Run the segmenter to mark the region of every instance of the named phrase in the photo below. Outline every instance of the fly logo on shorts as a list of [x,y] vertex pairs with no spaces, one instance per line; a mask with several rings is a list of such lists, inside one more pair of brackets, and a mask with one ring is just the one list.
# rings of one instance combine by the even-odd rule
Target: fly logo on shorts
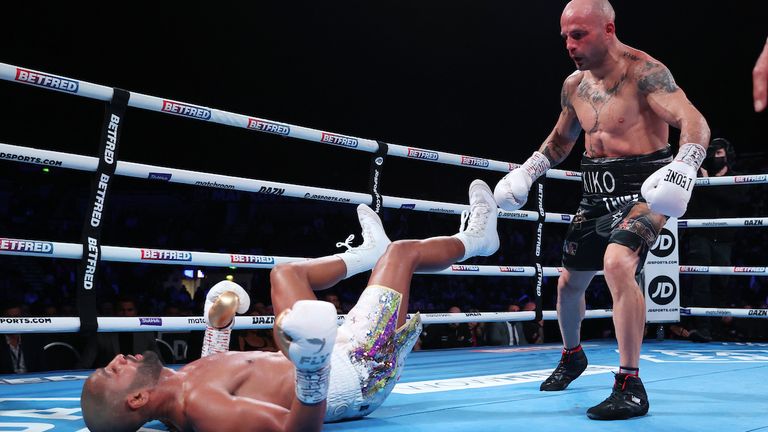
[[358,140],[355,138],[329,133],[323,132],[321,138],[321,142],[336,145],[347,147],[354,148],[358,147]]
[[596,193],[612,193],[616,187],[616,181],[613,175],[610,171],[605,171],[601,172],[584,172],[582,175],[582,180],[584,192],[593,194]]
[[71,80],[52,75],[36,72],[20,68],[17,68],[15,79],[17,81],[34,85],[72,93],[76,93],[79,89],[79,81]]
[[231,263],[238,264],[275,264],[275,258],[271,256],[245,255],[244,255],[232,254],[230,257]]
[[662,258],[668,256],[674,252],[676,245],[676,241],[675,237],[672,232],[663,227],[656,241],[651,249],[651,252],[654,256]]
[[482,167],[488,167],[490,162],[486,159],[466,156],[461,156],[461,163],[462,165]]
[[653,279],[650,284],[648,292],[650,293],[651,300],[658,305],[666,305],[672,302],[676,296],[677,288],[675,282],[668,276],[661,275]]
[[407,157],[425,160],[435,161],[439,159],[439,154],[436,152],[425,150],[414,148],[408,148]]
[[204,120],[209,120],[211,117],[211,112],[209,109],[189,104],[186,104],[169,100],[163,100],[162,109],[163,112],[168,112],[182,116]]
[[290,133],[290,127],[280,124],[255,118],[249,118],[247,128],[250,129],[273,134],[285,136]]
[[452,271],[466,271],[477,272],[480,270],[478,265],[452,265],[451,268]]
[[47,254],[53,254],[53,243],[47,242],[34,241],[0,238],[0,251],[8,251],[23,252]]
[[141,260],[160,261],[192,261],[192,252],[180,251],[156,250],[151,249],[141,249]]

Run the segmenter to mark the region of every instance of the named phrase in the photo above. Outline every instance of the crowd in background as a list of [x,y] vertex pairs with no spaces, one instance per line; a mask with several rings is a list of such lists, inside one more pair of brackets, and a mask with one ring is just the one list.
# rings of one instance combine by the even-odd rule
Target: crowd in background
[[[149,187],[137,188],[138,182],[112,194],[102,240],[103,244],[135,247],[284,256],[317,257],[336,253],[335,243],[360,230],[351,206],[205,188],[175,187],[161,192]],[[207,289],[229,274],[250,292],[252,299],[251,315],[271,315],[268,270],[224,269],[102,262],[99,288],[99,313],[103,316],[201,316]],[[24,165],[7,163],[4,167],[15,170],[27,179],[22,185],[1,179],[0,200],[9,204],[0,208],[0,230],[6,237],[79,243],[86,195],[82,180]],[[77,260],[1,256],[0,301],[3,316],[78,316],[75,306]],[[427,312],[519,311],[535,309],[533,278],[414,275],[409,310]],[[70,344],[76,353],[73,365],[87,369],[103,365],[111,351],[158,350],[167,362],[187,362],[199,356],[202,332],[153,335],[148,339],[125,333],[84,340],[77,335],[21,335],[28,348],[40,349],[52,341]],[[557,321],[453,324],[427,325],[417,348],[425,349],[496,345],[518,345],[560,341]],[[768,308],[768,278],[756,276],[721,277],[711,303],[695,305],[693,295],[703,276],[681,275],[682,305],[741,308]],[[460,222],[456,216],[384,209],[381,217],[392,240],[454,234]],[[473,259],[467,264],[504,265],[531,265],[535,224],[506,220],[498,224],[503,247],[493,257]],[[731,266],[765,266],[764,248],[768,241],[768,229],[758,227],[727,229],[732,243]],[[766,320],[709,318],[712,340],[767,341]],[[354,304],[368,277],[363,273],[320,295],[337,306],[339,313],[346,313]],[[765,185],[739,186],[736,215],[768,215]],[[232,350],[276,350],[269,330],[234,331]],[[543,237],[543,265],[559,266],[565,225],[548,224]],[[611,308],[611,296],[602,278],[596,277],[586,295],[587,309]],[[583,339],[610,337],[614,334],[610,319],[585,320]],[[706,264],[687,261],[693,235],[708,235],[713,231],[680,230],[680,262],[684,265]],[[22,369],[12,361],[0,364],[0,373],[56,367],[41,364],[29,354]],[[542,302],[544,310],[555,310],[556,278],[545,278]],[[575,209],[577,194],[549,189],[547,200],[557,203],[567,202]],[[692,338],[686,322],[665,328],[667,338]],[[721,203],[698,200],[695,191],[692,205],[705,213]],[[14,342],[7,335],[0,347],[13,353]],[[658,337],[654,327],[649,326],[648,337]]]

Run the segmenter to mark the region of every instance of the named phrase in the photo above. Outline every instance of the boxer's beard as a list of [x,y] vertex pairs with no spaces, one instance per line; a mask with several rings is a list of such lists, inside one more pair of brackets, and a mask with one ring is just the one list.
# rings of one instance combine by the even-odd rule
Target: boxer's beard
[[136,384],[144,385],[153,384],[157,382],[163,369],[163,365],[157,354],[152,351],[146,351],[142,353],[143,358],[139,363],[137,370]]

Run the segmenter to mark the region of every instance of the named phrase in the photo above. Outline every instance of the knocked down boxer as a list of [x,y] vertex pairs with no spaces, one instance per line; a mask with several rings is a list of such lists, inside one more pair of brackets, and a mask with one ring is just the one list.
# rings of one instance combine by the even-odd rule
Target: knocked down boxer
[[[379,407],[390,393],[401,374],[405,359],[419,336],[421,325],[418,314],[406,323],[410,280],[415,271],[439,270],[473,256],[489,256],[499,248],[496,226],[497,211],[492,192],[484,182],[477,180],[469,188],[470,208],[467,226],[454,236],[390,242],[377,215],[365,205],[359,205],[358,212],[364,239],[362,245],[337,255],[276,266],[271,273],[271,293],[276,315],[275,338],[283,353],[249,352],[220,352],[236,309],[242,313],[248,309],[248,296],[237,284],[225,281],[214,286],[207,296],[205,316],[209,321],[204,352],[214,353],[191,363],[176,371],[163,367],[155,354],[119,355],[106,367],[95,371],[84,383],[81,399],[83,418],[91,432],[135,431],[150,419],[160,420],[172,429],[184,431],[264,431],[321,430],[322,423],[365,416]],[[341,280],[372,268],[376,264],[368,285],[342,325],[338,328],[335,308],[329,303],[317,300],[313,291],[329,288]]]

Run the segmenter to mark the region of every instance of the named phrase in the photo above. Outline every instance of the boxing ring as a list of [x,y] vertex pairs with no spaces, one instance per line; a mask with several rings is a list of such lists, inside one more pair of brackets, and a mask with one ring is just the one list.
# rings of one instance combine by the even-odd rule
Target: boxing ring
[[[81,244],[46,240],[0,238],[0,255],[79,260],[84,270],[78,282],[79,293],[96,279],[99,261],[149,264],[268,269],[278,264],[307,258],[125,247],[100,244],[101,211],[108,199],[109,184],[116,176],[346,204],[368,203],[376,212],[383,208],[460,215],[469,205],[380,195],[382,169],[388,156],[501,172],[511,171],[517,164],[388,143],[329,132],[136,93],[0,63],[0,79],[108,102],[99,156],[94,157],[0,143],[0,159],[93,173],[92,201]],[[412,353],[399,385],[382,407],[364,420],[326,425],[326,430],[428,430],[506,429],[519,425],[538,430],[558,430],[576,425],[577,430],[613,430],[623,426],[590,421],[583,415],[586,408],[603,397],[617,363],[616,342],[586,342],[591,369],[564,392],[538,392],[538,386],[560,357],[560,345],[505,348],[462,349]],[[121,112],[130,107],[371,153],[368,194],[163,167],[119,160],[119,133],[124,126]],[[768,344],[710,344],[705,346],[677,341],[662,341],[643,344],[643,379],[652,397],[650,415],[630,421],[646,430],[720,430],[768,430],[768,405],[758,388],[768,377]],[[88,371],[0,376],[0,431],[85,430],[79,411],[78,394]],[[522,277],[535,278],[537,311],[521,312],[440,313],[422,314],[424,324],[466,322],[556,320],[556,312],[541,310],[542,278],[559,276],[560,268],[542,266],[540,253],[544,223],[570,223],[572,215],[543,210],[544,182],[538,184],[538,211],[499,211],[499,218],[529,221],[538,224],[533,266],[457,264],[435,274],[454,276]],[[178,331],[205,330],[203,317],[96,317],[95,311],[87,316],[0,318],[0,333],[103,331]],[[768,226],[768,218],[684,219],[677,222],[680,229]],[[679,274],[768,276],[767,267],[711,267],[680,265]],[[768,310],[682,307],[682,316],[731,316],[739,318],[766,318]],[[697,179],[696,187],[768,183],[765,175]],[[237,317],[234,329],[270,328],[275,317]],[[552,180],[581,181],[580,172],[551,170],[545,176]],[[589,310],[586,318],[610,318],[611,310]],[[166,430],[157,422],[152,422],[144,430]]]

